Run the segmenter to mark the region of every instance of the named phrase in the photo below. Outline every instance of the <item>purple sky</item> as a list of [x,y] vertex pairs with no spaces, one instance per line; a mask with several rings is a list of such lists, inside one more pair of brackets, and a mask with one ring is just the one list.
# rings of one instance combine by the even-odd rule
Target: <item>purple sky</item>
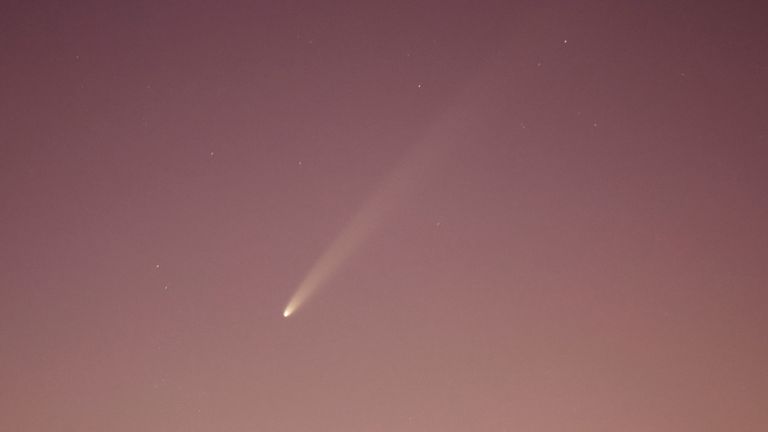
[[[335,432],[598,431],[679,432],[768,430],[768,28],[761,2],[639,1],[230,2],[170,1],[89,2],[7,1],[0,8],[0,431],[214,431]],[[317,267],[326,268],[324,280],[288,319],[281,314],[304,279]]]

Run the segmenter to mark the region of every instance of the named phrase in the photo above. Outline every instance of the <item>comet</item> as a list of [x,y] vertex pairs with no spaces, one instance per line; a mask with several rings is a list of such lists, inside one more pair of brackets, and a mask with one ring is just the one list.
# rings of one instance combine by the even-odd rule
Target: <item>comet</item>
[[403,197],[408,181],[402,169],[396,171],[402,175],[390,177],[376,193],[364,205],[313,265],[299,285],[282,313],[285,318],[289,317],[335,274],[339,267],[353,255],[380,223],[387,211],[394,207],[395,203]]
[[[293,294],[283,312],[285,319],[290,316],[313,296],[319,288],[327,284],[342,265],[353,257],[357,251],[389,214],[418,189],[416,185],[423,184],[426,176],[440,158],[435,156],[435,147],[423,144],[415,146],[391,172],[334,240],[312,266]],[[445,150],[450,146],[443,146],[440,150]]]
[[456,105],[454,109],[444,114],[429,127],[419,141],[414,145],[394,168],[310,268],[299,284],[283,311],[283,317],[287,318],[291,316],[309,300],[318,290],[329,282],[342,265],[350,260],[362,245],[385,219],[387,215],[405,201],[440,167],[450,160],[450,156],[456,154],[456,148],[468,139],[468,135],[473,128],[471,122],[475,116],[469,114],[478,110],[484,91],[488,92],[486,85],[488,74],[478,74]]

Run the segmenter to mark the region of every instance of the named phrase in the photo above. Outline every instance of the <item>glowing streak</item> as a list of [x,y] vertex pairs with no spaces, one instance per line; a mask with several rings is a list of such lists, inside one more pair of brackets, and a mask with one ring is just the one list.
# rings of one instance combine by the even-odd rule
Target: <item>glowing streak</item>
[[315,263],[300,284],[283,312],[284,317],[290,316],[300,306],[320,287],[328,281],[344,261],[349,258],[368,237],[381,220],[384,213],[391,208],[396,200],[402,197],[406,183],[405,175],[396,175],[391,178],[355,216],[325,252]]
[[[415,184],[423,183],[424,177],[430,170],[436,167],[438,158],[434,156],[434,147],[422,144],[413,148],[410,153],[366,203],[312,267],[300,284],[283,312],[284,317],[290,316],[333,276],[342,263],[346,261],[369,236],[384,218],[387,212],[397,207],[396,204],[403,201],[414,189]],[[449,150],[455,142],[446,137],[441,143],[444,154],[451,154]],[[452,128],[447,126],[445,133],[450,133]]]
[[418,145],[412,148],[410,153],[366,203],[312,267],[300,284],[284,310],[283,316],[288,318],[333,276],[343,262],[347,260],[368,237],[383,218],[384,214],[393,208],[413,191],[415,185],[423,182],[430,172],[436,170],[446,158],[454,153],[456,146],[469,138],[467,134],[473,125],[467,123],[473,116],[467,115],[477,110],[477,103],[482,101],[483,90],[487,91],[488,74],[480,74],[472,85],[468,86],[467,99],[446,117],[435,123]]

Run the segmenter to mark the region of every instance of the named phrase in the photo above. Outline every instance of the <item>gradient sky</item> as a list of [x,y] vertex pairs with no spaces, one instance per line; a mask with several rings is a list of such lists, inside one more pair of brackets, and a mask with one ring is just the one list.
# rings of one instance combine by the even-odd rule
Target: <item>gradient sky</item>
[[[636,431],[641,432],[768,431],[768,29],[760,2],[644,1],[327,2],[261,1],[137,1],[107,2],[5,1],[0,8],[0,431],[266,431],[283,432]],[[310,270],[349,232],[360,234],[308,300],[288,319],[281,313]]]

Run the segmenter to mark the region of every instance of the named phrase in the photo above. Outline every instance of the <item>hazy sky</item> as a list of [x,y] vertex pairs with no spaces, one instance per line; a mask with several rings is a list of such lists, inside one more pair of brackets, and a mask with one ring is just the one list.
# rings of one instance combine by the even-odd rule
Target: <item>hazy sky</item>
[[[337,432],[598,431],[679,432],[768,430],[768,31],[762,2],[642,1],[532,1],[454,2],[135,1],[109,2],[4,1],[0,9],[0,431],[206,432],[211,431]],[[298,289],[302,300],[288,319],[282,313]]]

